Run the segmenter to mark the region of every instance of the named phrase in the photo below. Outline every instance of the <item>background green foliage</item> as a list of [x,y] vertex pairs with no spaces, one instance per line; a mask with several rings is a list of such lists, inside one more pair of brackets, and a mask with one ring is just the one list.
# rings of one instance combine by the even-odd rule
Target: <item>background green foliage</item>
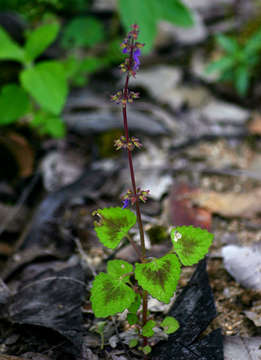
[[[193,21],[189,11],[180,0],[123,0],[118,0],[118,8],[110,22],[105,22],[90,10],[94,0],[0,0],[0,11],[14,12],[21,16],[24,21],[26,31],[23,34],[19,33],[19,44],[12,37],[4,28],[0,26],[0,60],[8,62],[7,69],[14,68],[17,74],[16,78],[1,84],[0,91],[0,102],[2,113],[0,120],[0,126],[10,126],[21,120],[35,129],[42,135],[49,135],[55,137],[63,137],[66,132],[62,114],[70,88],[86,86],[94,73],[121,62],[123,57],[119,45],[124,37],[121,25],[125,28],[124,34],[128,32],[132,23],[137,22],[141,30],[141,41],[146,43],[146,51],[152,50],[157,31],[157,25],[160,20],[165,20],[177,25],[186,27],[192,25]],[[56,56],[49,55],[48,50],[50,46],[56,49]],[[15,99],[16,108],[14,109],[12,99]]]
[[160,20],[168,21],[176,25],[184,27],[189,27],[193,25],[193,19],[190,12],[184,4],[179,0],[138,0],[118,0],[120,16],[127,32],[132,23],[137,23],[142,30],[139,39],[139,41],[146,44],[144,51],[149,53],[153,46],[157,31],[157,25]]
[[219,81],[224,82],[231,82],[240,96],[244,96],[246,95],[251,84],[251,80],[253,79],[257,65],[260,63],[261,57],[261,30],[258,30],[243,43],[240,40],[240,38],[224,35],[218,35],[216,38],[216,42],[223,52],[223,55],[217,60],[210,63],[207,68],[207,72],[219,72]]

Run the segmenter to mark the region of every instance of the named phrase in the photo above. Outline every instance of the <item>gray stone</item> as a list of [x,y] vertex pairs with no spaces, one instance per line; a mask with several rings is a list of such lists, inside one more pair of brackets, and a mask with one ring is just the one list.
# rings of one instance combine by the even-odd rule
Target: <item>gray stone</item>
[[[66,114],[64,116],[65,121],[69,128],[79,134],[84,135],[103,132],[117,128],[122,128],[123,126],[122,114],[118,111],[113,112],[108,110],[98,110],[94,112],[81,112]],[[166,135],[168,131],[155,117],[144,112],[139,111],[135,111],[130,109],[128,112],[128,121],[129,129],[135,131],[141,132],[150,135]]]
[[250,338],[235,336],[227,336],[224,340],[224,360],[260,360],[261,358],[261,348],[260,350],[261,337],[254,337]]
[[160,23],[159,30],[167,37],[181,44],[188,45],[192,45],[203,41],[207,38],[208,33],[207,29],[198,13],[194,11],[193,13],[194,25],[190,27],[186,28],[174,25],[170,23],[165,21]]
[[141,70],[138,75],[135,79],[131,78],[130,86],[142,86],[147,89],[151,96],[159,101],[164,102],[170,91],[176,87],[180,83],[182,74],[181,70],[175,67],[171,66],[162,65],[158,65],[150,68],[146,70]]
[[236,124],[240,125],[245,123],[250,117],[250,112],[236,105],[217,100],[214,100],[201,109],[201,113],[202,117],[212,123],[225,123]]
[[247,288],[255,290],[261,290],[261,252],[259,246],[253,247],[241,247],[234,245],[229,245],[222,248],[222,255],[224,262],[224,267],[229,273],[238,283]]

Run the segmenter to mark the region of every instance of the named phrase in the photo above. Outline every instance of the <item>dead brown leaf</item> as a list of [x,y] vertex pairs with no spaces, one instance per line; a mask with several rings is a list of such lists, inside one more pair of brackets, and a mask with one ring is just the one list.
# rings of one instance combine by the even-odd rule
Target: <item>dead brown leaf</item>
[[259,113],[255,113],[252,119],[248,125],[248,129],[251,134],[254,134],[261,135],[261,114]]
[[189,195],[192,201],[196,205],[206,209],[212,213],[220,214],[225,217],[232,217],[251,218],[261,212],[261,188],[258,188],[251,191],[243,193],[229,192],[221,193],[213,191],[209,191],[199,190]]
[[11,153],[15,159],[17,163],[19,170],[19,175],[22,177],[27,177],[31,175],[33,171],[34,159],[34,153],[30,145],[26,139],[22,136],[16,133],[10,132],[4,136],[0,136],[0,143],[4,145]]
[[198,189],[191,186],[187,184],[182,183],[174,186],[170,196],[170,215],[171,221],[174,226],[191,225],[197,226],[205,229],[210,230],[211,226],[211,214],[209,210],[201,206],[197,207],[193,207],[191,200],[191,196],[194,199],[195,194],[197,194]]

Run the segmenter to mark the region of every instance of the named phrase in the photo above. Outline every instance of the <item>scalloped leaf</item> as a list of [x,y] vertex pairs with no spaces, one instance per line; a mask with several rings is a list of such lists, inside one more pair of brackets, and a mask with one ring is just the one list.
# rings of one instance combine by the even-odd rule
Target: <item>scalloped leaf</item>
[[155,321],[151,320],[150,320],[143,326],[142,331],[142,335],[146,337],[150,337],[154,335],[154,332],[153,327],[155,327],[156,323]]
[[128,344],[130,348],[132,348],[138,345],[138,341],[139,343],[138,339],[134,338],[136,339],[132,339],[128,342],[130,343]]
[[129,286],[125,284],[123,280],[115,278],[112,275],[101,272],[101,273],[97,275],[93,283],[93,286],[91,290],[91,298],[92,308],[94,313],[96,317],[106,317],[118,313],[122,312],[127,308],[128,308],[135,298],[135,293]]
[[[108,274],[116,278],[120,278],[123,275],[133,272],[133,266],[127,262],[122,260],[112,260],[108,262],[107,269]],[[129,280],[129,276],[126,276],[121,278],[122,281],[126,282]]]
[[147,355],[151,352],[152,348],[148,345],[146,345],[146,346],[142,348],[143,353],[146,355]]
[[188,266],[198,263],[208,252],[208,250],[213,240],[214,235],[203,229],[190,226],[181,226],[172,229],[171,233],[171,237],[174,247],[174,249],[183,265]]
[[134,301],[128,309],[129,312],[132,313],[137,313],[138,309],[140,308],[141,302],[141,296],[138,294],[137,293]]
[[181,270],[180,268],[180,264],[175,254],[169,254],[159,259],[153,259],[150,263],[135,264],[135,277],[139,284],[143,289],[148,291],[152,296],[161,301],[165,303],[169,303],[171,297],[172,297],[177,285],[180,275]]
[[139,319],[137,315],[133,313],[128,313],[127,316],[127,320],[129,324],[129,325],[133,325],[138,323],[139,321]]
[[170,334],[175,332],[180,328],[179,323],[175,318],[171,316],[167,316],[161,323],[160,326],[163,327],[164,331],[166,334]]
[[98,215],[100,219],[99,222],[95,221],[94,224],[95,230],[98,237],[102,244],[109,248],[113,249],[117,247],[120,242],[136,222],[136,216],[131,210],[127,209],[123,209],[119,207],[99,209],[93,213]]

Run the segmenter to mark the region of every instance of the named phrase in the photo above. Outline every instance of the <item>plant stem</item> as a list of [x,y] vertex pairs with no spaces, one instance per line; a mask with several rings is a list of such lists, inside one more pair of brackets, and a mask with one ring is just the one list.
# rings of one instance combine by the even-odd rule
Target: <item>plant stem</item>
[[[135,202],[137,219],[139,230],[141,243],[142,257],[142,262],[143,262],[146,255],[145,243],[144,236],[143,224],[142,223],[140,209],[138,200]],[[127,73],[124,89],[124,99],[126,100],[126,104],[124,104],[122,108],[124,125],[124,130],[127,144],[129,141],[128,123],[127,118],[127,100],[128,90],[129,76]],[[133,193],[135,197],[137,195],[136,186],[135,176],[134,171],[132,157],[132,151],[127,148],[129,167],[131,178]]]
[[[141,245],[141,263],[145,262],[146,252],[144,235],[144,231],[142,222],[140,208],[138,198],[135,203],[137,220],[139,229]],[[124,89],[124,98],[126,102],[122,107],[123,119],[124,125],[124,129],[126,141],[128,144],[129,140],[128,122],[127,117],[127,100],[128,92],[129,74],[127,73]],[[127,147],[129,168],[130,171],[133,193],[135,197],[137,194],[135,177],[133,164],[132,157],[132,153]],[[143,301],[142,318],[142,322],[143,326],[146,324],[147,320],[148,295],[144,289],[143,291],[142,296]],[[147,337],[143,337],[143,346],[147,346]],[[129,58],[132,59],[132,51]]]

